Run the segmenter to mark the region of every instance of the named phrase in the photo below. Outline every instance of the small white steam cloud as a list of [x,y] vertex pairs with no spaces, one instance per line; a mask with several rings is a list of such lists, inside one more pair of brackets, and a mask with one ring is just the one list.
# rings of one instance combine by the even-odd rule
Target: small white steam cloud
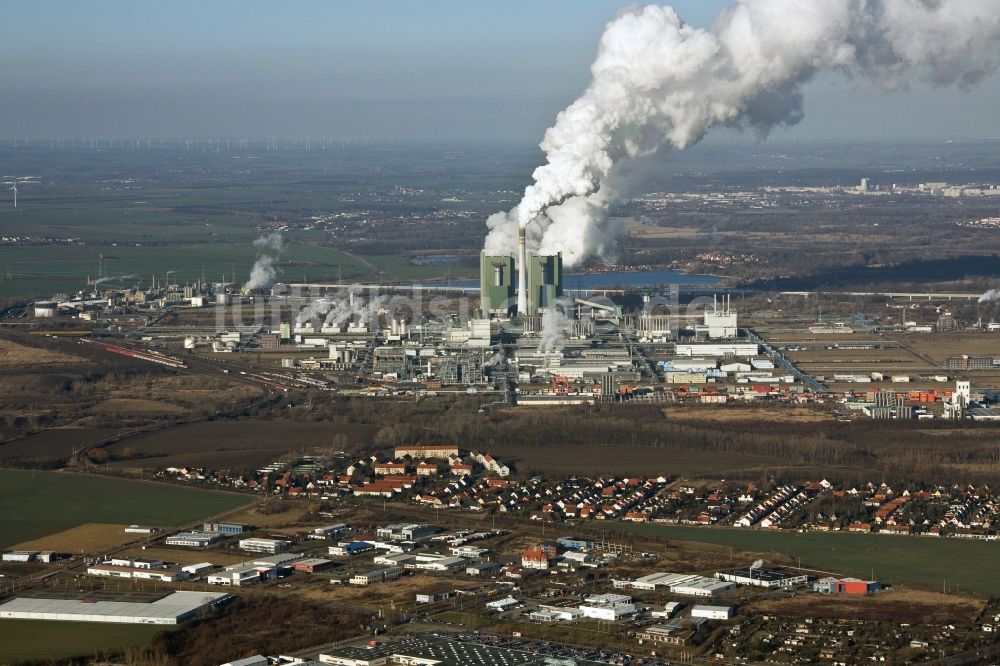
[[1000,301],[1000,289],[991,289],[980,296],[978,300],[979,303],[985,303],[989,302]]
[[560,113],[540,144],[548,161],[536,169],[520,203],[514,209],[489,216],[485,251],[491,255],[515,252],[518,226],[527,228],[530,247],[546,254],[561,252],[567,266],[590,256],[607,252],[618,231],[606,222],[608,209],[630,194],[622,187],[623,168],[635,159],[692,146],[718,125],[754,129],[763,135],[776,126],[798,123],[804,113],[801,86],[825,69],[872,81],[886,91],[900,90],[916,80],[935,86],[969,87],[996,71],[1000,57],[1000,11],[995,0],[737,0],[717,17],[710,30],[685,25],[671,7],[632,7],[606,26],[592,70],[592,81],[582,96]]
[[561,351],[564,347],[572,326],[572,321],[565,313],[566,303],[560,302],[556,306],[547,310],[542,317],[541,337],[538,347],[538,352],[552,352]]
[[325,317],[334,305],[332,301],[326,298],[317,298],[306,305],[297,313],[295,321],[296,325],[301,325],[309,321],[317,320],[321,317]]
[[498,364],[504,362],[505,356],[502,352],[498,351],[491,356],[482,366],[484,369],[493,367]]
[[105,282],[114,281],[120,281],[124,280],[133,279],[137,276],[133,274],[125,274],[127,275],[113,276],[107,276],[99,278],[94,281],[94,287]]
[[271,232],[273,233],[262,235],[253,242],[253,246],[261,250],[270,250],[279,253],[284,249],[284,240],[282,236],[279,232]]
[[281,233],[275,232],[270,234],[262,235],[253,242],[254,247],[261,252],[251,269],[250,277],[244,288],[250,290],[265,289],[271,286],[276,280],[277,270],[275,266],[278,256],[285,246]]

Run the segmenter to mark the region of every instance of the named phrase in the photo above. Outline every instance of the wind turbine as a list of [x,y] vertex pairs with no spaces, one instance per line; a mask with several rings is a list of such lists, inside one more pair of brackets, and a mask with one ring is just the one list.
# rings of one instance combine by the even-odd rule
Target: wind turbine
[[9,188],[13,193],[13,200],[14,208],[17,209],[17,197],[18,191],[17,187],[18,183],[25,184],[31,184],[36,181],[38,177],[17,177],[12,181],[5,181],[4,184],[8,184],[12,186]]

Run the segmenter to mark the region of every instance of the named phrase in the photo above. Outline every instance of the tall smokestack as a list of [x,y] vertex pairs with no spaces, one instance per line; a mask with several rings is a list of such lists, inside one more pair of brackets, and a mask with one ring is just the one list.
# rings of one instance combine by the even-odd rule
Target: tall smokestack
[[526,236],[526,232],[524,227],[520,227],[518,234],[518,279],[517,302],[517,315],[526,315],[528,307],[527,296],[527,277],[526,273],[527,263]]

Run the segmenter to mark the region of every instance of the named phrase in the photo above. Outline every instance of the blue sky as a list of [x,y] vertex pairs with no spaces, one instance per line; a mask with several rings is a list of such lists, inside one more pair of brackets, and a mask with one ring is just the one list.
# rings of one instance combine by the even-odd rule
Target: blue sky
[[[321,1],[174,0],[6,0],[0,30],[0,137],[181,137],[234,136],[369,137],[395,139],[537,141],[556,114],[585,87],[600,31],[624,3],[601,0],[447,0]],[[964,136],[990,134],[1000,106],[1000,85],[995,80],[969,95],[948,91],[916,91],[889,98],[849,82],[824,78],[808,87],[806,122],[786,135],[799,138],[863,136]],[[706,25],[725,0],[677,0],[672,3],[691,24]]]

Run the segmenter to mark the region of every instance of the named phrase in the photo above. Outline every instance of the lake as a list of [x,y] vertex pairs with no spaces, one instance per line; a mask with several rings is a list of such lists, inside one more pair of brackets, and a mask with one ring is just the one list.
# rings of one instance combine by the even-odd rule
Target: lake
[[[619,287],[636,288],[648,288],[666,286],[676,284],[688,287],[714,287],[721,284],[722,278],[714,275],[688,274],[671,270],[652,270],[648,271],[628,271],[578,274],[570,273],[564,274],[563,287],[569,290],[588,290]],[[457,288],[479,288],[479,281],[474,279],[449,280],[448,285]]]

